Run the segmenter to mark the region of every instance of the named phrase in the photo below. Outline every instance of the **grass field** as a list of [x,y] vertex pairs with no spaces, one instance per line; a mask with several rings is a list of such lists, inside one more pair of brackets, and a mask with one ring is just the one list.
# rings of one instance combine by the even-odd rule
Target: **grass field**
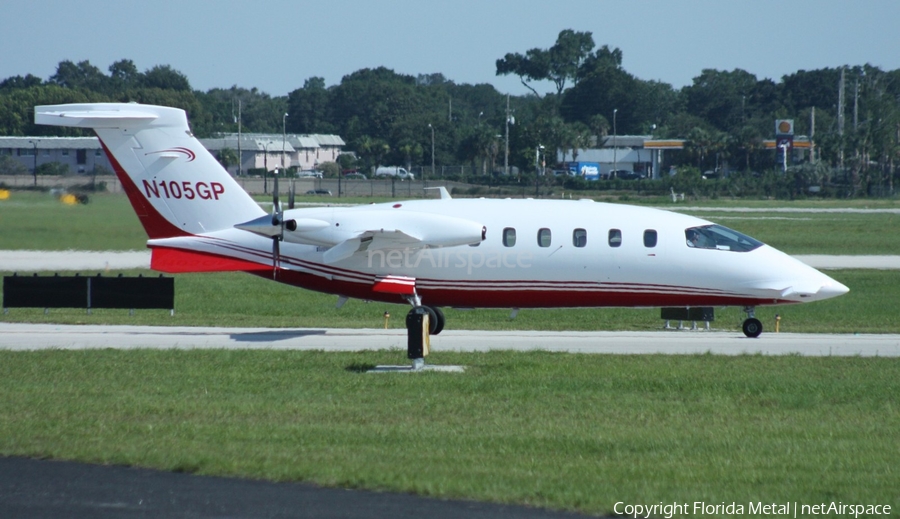
[[468,365],[465,375],[428,373],[412,376],[373,375],[359,372],[370,364],[396,362],[396,352],[346,353],[263,351],[108,351],[0,353],[0,453],[142,466],[176,471],[270,479],[312,481],[327,485],[420,493],[424,495],[527,504],[608,514],[615,503],[708,502],[882,503],[900,506],[900,451],[896,440],[900,423],[900,359],[771,357],[574,355],[542,353],[433,354],[434,362]]
[[[880,503],[900,507],[900,428],[900,359],[738,356],[626,356],[496,352],[480,354],[432,353],[429,363],[467,365],[465,375],[423,373],[408,377],[361,374],[366,366],[397,363],[399,352],[149,351],[85,351],[0,352],[0,454],[135,465],[187,472],[294,481],[541,506],[608,514],[615,503],[708,502]],[[335,310],[336,297],[304,291],[243,273],[176,275],[176,314],[165,311],[69,310],[11,309],[0,321],[69,323],[296,327],[382,327],[384,310],[392,313],[391,326],[401,329],[408,306],[352,301]],[[86,206],[64,206],[47,195],[16,192],[0,205],[0,249],[142,250],[146,238],[124,196],[95,196]],[[792,254],[900,254],[897,214],[834,214],[733,213],[703,212],[696,215],[741,230]],[[827,273],[852,289],[848,295],[814,304],[757,308],[757,315],[770,330],[777,312],[785,332],[899,333],[897,271],[840,270]],[[658,309],[522,310],[514,321],[506,310],[447,311],[448,329],[651,330],[662,327]],[[794,206],[894,208],[895,201],[804,202]],[[714,327],[739,331],[742,312],[718,308]],[[704,206],[779,207],[785,203],[716,200]]]

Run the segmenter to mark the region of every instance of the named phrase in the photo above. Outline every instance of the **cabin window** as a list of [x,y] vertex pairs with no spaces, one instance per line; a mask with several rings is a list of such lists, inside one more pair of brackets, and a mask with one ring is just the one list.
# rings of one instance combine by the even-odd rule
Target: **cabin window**
[[688,247],[706,249],[721,250],[739,252],[749,252],[759,247],[764,244],[750,237],[738,232],[720,225],[708,225],[685,229],[686,242]]
[[578,228],[573,231],[573,245],[576,247],[585,247],[587,240],[587,233],[585,229]]
[[610,247],[619,247],[622,242],[622,235],[621,230],[617,229],[609,229],[608,242]]
[[503,245],[507,247],[513,247],[516,242],[516,230],[513,228],[504,228],[502,235]]
[[549,247],[551,244],[551,233],[550,229],[546,228],[541,228],[538,232],[537,239],[539,247]]
[[645,247],[652,248],[656,246],[658,237],[656,230],[645,230],[644,232],[643,239]]

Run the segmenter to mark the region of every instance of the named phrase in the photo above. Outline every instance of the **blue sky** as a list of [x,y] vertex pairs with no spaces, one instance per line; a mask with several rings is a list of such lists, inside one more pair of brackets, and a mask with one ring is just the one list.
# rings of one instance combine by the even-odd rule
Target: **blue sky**
[[[148,0],[6,0],[2,9],[4,21],[0,36],[0,79],[30,73],[45,79],[54,73],[60,60],[89,61],[105,73],[114,60],[132,59],[141,71],[165,63],[185,74],[195,89],[254,87],[278,97],[302,86],[305,78],[321,75],[330,86],[360,68],[384,66],[403,74],[440,73],[458,83],[490,83],[502,92],[517,95],[528,93],[515,77],[495,76],[495,61],[508,53],[550,47],[562,29],[592,32],[596,44],[621,48],[625,70],[644,80],[660,80],[679,88],[688,84],[706,68],[724,70],[743,69],[761,78],[775,79],[798,70],[870,63],[885,70],[900,69],[900,2],[893,0],[865,0],[853,3],[836,0],[698,0],[681,2],[642,0],[453,0],[327,0],[305,1],[273,0],[240,1]],[[549,81],[535,85],[540,93],[554,90]]]

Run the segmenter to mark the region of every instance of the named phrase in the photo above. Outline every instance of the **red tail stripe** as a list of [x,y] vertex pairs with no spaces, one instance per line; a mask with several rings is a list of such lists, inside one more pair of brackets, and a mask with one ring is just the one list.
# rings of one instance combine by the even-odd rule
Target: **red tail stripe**
[[186,232],[172,224],[157,211],[144,196],[125,171],[101,139],[99,140],[120,182],[147,234],[150,239],[186,236],[192,235]]

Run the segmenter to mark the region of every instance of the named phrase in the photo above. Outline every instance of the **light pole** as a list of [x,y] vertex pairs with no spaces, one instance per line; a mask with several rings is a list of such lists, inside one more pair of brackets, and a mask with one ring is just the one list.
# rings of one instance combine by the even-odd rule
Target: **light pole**
[[269,170],[267,165],[268,153],[268,146],[273,143],[270,141],[264,144],[265,153],[264,158],[264,194],[267,194],[267,179]]
[[283,118],[283,128],[282,163],[281,165],[283,170],[285,170],[285,165],[286,131],[286,118],[288,117],[288,113],[284,113]]
[[33,182],[34,186],[37,186],[37,157],[38,153],[37,148],[37,143],[41,141],[37,140],[30,140],[28,141],[33,147],[34,158],[33,161]]
[[238,127],[238,177],[243,176],[242,164],[243,160],[242,153],[242,122],[241,118],[242,102],[239,98],[238,101],[238,114],[236,120]]
[[[435,134],[434,127],[429,123],[428,125],[431,130],[431,162],[432,177],[435,178]],[[423,181],[425,180],[423,177]]]
[[614,166],[612,174],[610,176],[610,180],[616,173],[617,169],[617,134],[616,121],[617,109],[614,109],[613,114],[614,138],[613,147],[614,145]]

